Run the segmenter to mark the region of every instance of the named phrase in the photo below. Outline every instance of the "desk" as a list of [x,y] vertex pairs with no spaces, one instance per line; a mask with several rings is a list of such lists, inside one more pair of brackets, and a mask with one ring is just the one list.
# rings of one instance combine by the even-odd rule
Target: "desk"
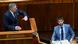
[[32,36],[33,31],[31,30],[27,30],[25,31],[14,31],[4,32],[0,32],[0,44],[32,44],[33,42],[32,43],[33,39],[33,34]]

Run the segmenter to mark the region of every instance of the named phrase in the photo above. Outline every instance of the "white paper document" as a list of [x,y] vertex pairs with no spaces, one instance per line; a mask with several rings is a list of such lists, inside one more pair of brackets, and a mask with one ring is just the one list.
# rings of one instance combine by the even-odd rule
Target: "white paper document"
[[52,43],[50,44],[69,44],[71,43],[67,40],[62,40],[60,41],[52,41]]

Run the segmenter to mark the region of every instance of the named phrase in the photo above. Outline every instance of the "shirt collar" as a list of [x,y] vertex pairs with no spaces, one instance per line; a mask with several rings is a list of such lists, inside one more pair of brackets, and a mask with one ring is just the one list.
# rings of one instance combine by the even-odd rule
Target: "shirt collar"
[[10,9],[11,14],[13,15],[14,14]]

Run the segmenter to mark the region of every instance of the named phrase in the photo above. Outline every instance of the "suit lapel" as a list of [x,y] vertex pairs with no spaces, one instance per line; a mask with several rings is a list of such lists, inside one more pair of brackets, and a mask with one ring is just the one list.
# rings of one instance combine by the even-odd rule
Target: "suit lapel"
[[[10,15],[12,17],[12,19],[17,19],[16,17],[17,17],[16,15],[13,16],[12,13],[10,12]],[[15,17],[14,17],[15,16]]]
[[17,21],[17,18],[14,17],[10,11],[9,15],[10,13],[10,19],[11,17],[12,21]]

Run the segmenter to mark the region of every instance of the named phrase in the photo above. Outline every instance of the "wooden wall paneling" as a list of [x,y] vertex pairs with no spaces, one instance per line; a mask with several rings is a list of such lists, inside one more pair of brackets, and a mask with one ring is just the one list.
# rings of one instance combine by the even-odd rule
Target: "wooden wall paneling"
[[75,23],[74,21],[75,26],[75,30],[78,31],[77,28],[78,30],[78,3],[75,3],[74,6],[74,19]]
[[78,3],[78,0],[74,0],[75,3]]
[[62,3],[62,0],[51,0],[53,4],[54,3]]
[[75,1],[73,0],[50,0],[50,2],[55,3],[73,3]]
[[50,23],[51,27],[53,27],[57,24],[56,19],[57,16],[63,16],[65,21],[65,23],[70,23],[68,24],[72,25],[73,28],[73,4],[71,3],[72,4],[68,3],[70,4],[66,3],[68,4],[64,3],[66,4],[50,4],[50,8],[49,6],[50,10],[49,8],[49,14],[48,19]]
[[73,3],[75,1],[73,0],[62,0],[63,3]]
[[44,30],[44,28],[47,22],[48,13],[48,9],[46,4],[37,4],[39,5],[35,4],[31,4],[30,6],[29,4],[28,11],[30,14],[29,13],[30,17],[34,17],[36,19],[37,25],[39,30]]

